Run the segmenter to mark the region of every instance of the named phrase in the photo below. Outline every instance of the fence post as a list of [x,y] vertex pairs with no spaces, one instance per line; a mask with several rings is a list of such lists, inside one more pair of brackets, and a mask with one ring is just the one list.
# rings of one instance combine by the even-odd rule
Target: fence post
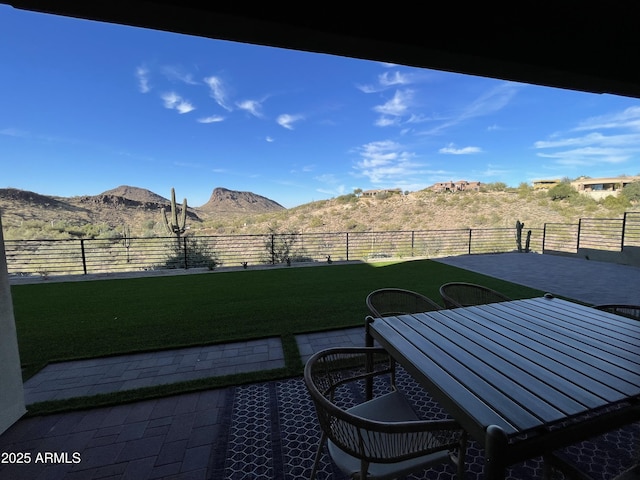
[[273,266],[275,263],[275,234],[271,234],[271,262]]
[[188,259],[187,242],[187,238],[185,237],[183,237],[183,241],[184,257],[184,268],[187,269],[188,269]]
[[414,249],[415,235],[415,231],[412,231],[411,234],[411,256],[414,257]]
[[468,246],[468,253],[470,256],[471,252],[472,234],[472,229],[469,229]]
[[622,228],[621,239],[620,252],[624,251],[625,236],[626,226],[627,212],[624,212],[623,219]]
[[87,268],[85,250],[84,243],[84,239],[82,239],[80,240],[81,250],[81,255],[82,259],[83,271],[86,276],[87,273]]
[[580,244],[581,230],[582,218],[580,218],[579,221],[578,225],[577,240],[576,253],[578,253],[579,252]]
[[545,245],[546,235],[547,223],[544,223],[542,241],[542,252],[544,255],[545,251]]
[[346,261],[349,261],[349,232],[346,232]]

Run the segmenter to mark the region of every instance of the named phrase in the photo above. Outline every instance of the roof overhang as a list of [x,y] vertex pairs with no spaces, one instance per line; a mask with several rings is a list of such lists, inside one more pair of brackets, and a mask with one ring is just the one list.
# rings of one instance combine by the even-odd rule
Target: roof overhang
[[227,40],[380,61],[596,93],[607,93],[640,98],[640,71],[635,60],[640,47],[634,3],[618,2],[594,5],[581,2],[486,2],[396,3],[382,7],[368,4],[365,8],[332,3],[312,4],[183,1],[179,0],[0,0],[21,9]]

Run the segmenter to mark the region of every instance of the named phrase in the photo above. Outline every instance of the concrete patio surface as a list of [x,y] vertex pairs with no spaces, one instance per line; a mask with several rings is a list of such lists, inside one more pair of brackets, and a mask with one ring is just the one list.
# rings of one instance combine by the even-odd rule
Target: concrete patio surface
[[617,303],[636,304],[640,303],[640,267],[588,260],[576,257],[530,253],[500,253],[496,254],[467,255],[434,259],[439,262],[465,269],[569,298],[592,304]]
[[[0,463],[0,478],[33,480],[120,479],[274,479],[307,477],[318,436],[313,409],[300,378],[252,385],[215,389],[110,407],[21,419],[0,436],[0,453],[9,461]],[[60,399],[218,375],[283,367],[284,357],[279,339],[271,338],[236,344],[173,350],[50,365],[25,383],[26,404],[49,399]],[[640,303],[640,268],[550,255],[508,253],[441,258],[437,261],[589,303]],[[628,462],[631,448],[638,443],[638,424],[620,436],[612,436],[604,440],[605,449],[598,452],[595,467],[606,478]],[[364,345],[364,329],[357,328],[296,336],[302,362],[316,351],[335,345]],[[509,480],[535,478],[541,472],[539,462],[534,461],[510,470]],[[471,479],[481,479],[482,453],[471,447],[468,459]],[[414,479],[453,479],[452,470],[433,469]],[[319,478],[343,478],[325,457]],[[28,454],[29,462],[18,463],[18,454]],[[407,388],[412,391],[411,381],[406,379]]]

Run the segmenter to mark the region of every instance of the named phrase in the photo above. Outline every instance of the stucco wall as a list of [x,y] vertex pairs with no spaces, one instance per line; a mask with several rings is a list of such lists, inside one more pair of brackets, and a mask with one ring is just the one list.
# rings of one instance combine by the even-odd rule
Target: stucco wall
[[0,434],[8,428],[26,412],[24,401],[24,395],[20,362],[12,300],[5,254],[1,218],[0,219],[0,367]]

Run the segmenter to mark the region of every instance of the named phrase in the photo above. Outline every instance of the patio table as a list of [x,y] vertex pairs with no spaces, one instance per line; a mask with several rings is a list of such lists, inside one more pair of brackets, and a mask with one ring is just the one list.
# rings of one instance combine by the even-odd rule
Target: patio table
[[367,318],[367,343],[375,340],[389,351],[394,358],[409,371],[485,450],[485,479],[503,479],[508,466],[636,421],[640,419],[640,322],[546,295],[544,297],[384,318]]

